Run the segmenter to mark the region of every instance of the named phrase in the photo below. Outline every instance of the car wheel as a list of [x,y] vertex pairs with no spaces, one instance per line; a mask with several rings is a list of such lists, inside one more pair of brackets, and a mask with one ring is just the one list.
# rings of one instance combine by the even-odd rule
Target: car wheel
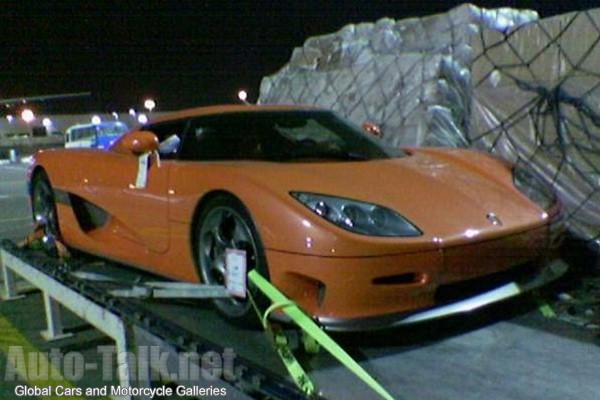
[[55,200],[54,193],[48,178],[44,172],[40,172],[35,175],[32,181],[32,187],[31,198],[32,210],[34,221],[37,224],[43,225],[45,235],[53,239],[58,239],[60,235],[58,218]]
[[[205,284],[225,285],[225,258],[227,249],[245,250],[247,270],[257,269],[264,276],[268,278],[268,270],[262,243],[248,211],[241,201],[231,195],[220,195],[209,200],[200,215],[197,234],[197,261],[201,278]],[[234,322],[241,324],[256,325],[258,319],[252,304],[248,299],[244,299],[232,297],[227,299],[214,299],[214,304],[220,313]],[[264,301],[259,294],[252,291],[254,300]]]

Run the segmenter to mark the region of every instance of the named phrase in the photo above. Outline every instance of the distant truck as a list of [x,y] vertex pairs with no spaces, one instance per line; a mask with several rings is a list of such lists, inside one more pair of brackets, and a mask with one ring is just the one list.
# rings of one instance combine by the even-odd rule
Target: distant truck
[[128,127],[125,123],[118,121],[105,121],[100,123],[78,124],[70,127],[66,130],[65,141],[65,148],[91,148],[104,149],[108,148],[123,134],[128,131]]

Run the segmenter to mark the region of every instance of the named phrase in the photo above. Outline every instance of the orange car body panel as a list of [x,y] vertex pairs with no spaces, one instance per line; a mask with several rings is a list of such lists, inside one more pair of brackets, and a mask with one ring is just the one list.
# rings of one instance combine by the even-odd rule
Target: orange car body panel
[[[524,262],[543,259],[550,244],[549,225],[560,209],[542,210],[514,187],[510,168],[500,160],[474,151],[439,149],[407,149],[407,156],[396,159],[349,162],[327,162],[279,163],[252,161],[223,162],[160,160],[151,155],[146,186],[135,188],[139,165],[137,155],[128,154],[121,142],[127,139],[127,133],[110,151],[73,149],[44,151],[37,154],[32,169],[44,168],[54,189],[85,200],[110,213],[108,221],[100,229],[82,230],[72,206],[60,201],[57,207],[63,240],[70,246],[127,263],[176,280],[198,281],[193,244],[195,216],[200,203],[207,194],[222,191],[232,193],[244,203],[250,212],[265,248],[271,281],[315,317],[358,318],[400,312],[407,312],[435,305],[435,289],[442,285],[501,271]],[[399,212],[423,231],[423,236],[407,238],[371,237],[346,231],[316,215],[290,195],[291,191],[328,194],[379,204]],[[164,119],[172,119],[224,112],[259,112],[263,110],[299,109],[295,107],[245,107],[210,107],[174,113]],[[502,224],[490,224],[488,213],[500,216]],[[393,277],[403,276],[410,281],[397,283]]]

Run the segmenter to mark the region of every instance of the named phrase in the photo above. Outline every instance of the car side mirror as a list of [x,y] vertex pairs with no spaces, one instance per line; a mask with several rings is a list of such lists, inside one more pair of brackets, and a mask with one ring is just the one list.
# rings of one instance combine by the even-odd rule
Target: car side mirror
[[153,132],[147,131],[135,131],[124,135],[114,146],[113,150],[121,153],[137,155],[153,152],[159,150],[159,142],[157,137]]
[[380,126],[374,123],[369,121],[365,121],[362,125],[362,128],[365,132],[378,138],[382,138],[383,136],[383,132]]

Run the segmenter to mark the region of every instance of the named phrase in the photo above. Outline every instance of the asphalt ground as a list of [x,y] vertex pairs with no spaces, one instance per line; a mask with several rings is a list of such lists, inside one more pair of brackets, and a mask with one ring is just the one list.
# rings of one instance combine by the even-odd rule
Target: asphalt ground
[[32,227],[32,219],[28,200],[27,185],[25,180],[26,164],[4,164],[0,163],[0,238],[20,239],[26,236]]
[[[600,342],[595,331],[554,318],[545,318],[540,311],[540,304],[555,297],[557,288],[550,288],[539,296],[526,296],[459,317],[384,332],[335,335],[336,340],[397,399],[482,399],[596,400],[600,398]],[[31,386],[98,387],[109,384],[97,371],[80,374],[62,369],[47,379],[25,374],[25,379],[15,372],[14,364],[20,361],[14,349],[19,348],[26,354],[48,354],[54,348],[65,354],[72,352],[83,355],[87,364],[98,359],[98,347],[110,344],[110,340],[66,313],[65,324],[74,337],[55,342],[44,342],[39,333],[45,323],[40,292],[32,291],[23,299],[0,302],[0,399],[102,398],[81,396],[17,396],[14,389],[23,383]],[[236,329],[220,319],[210,307],[182,303],[154,302],[140,304],[189,329],[234,348],[238,353],[265,363],[266,367],[281,371],[263,334]],[[25,165],[0,165],[0,238],[22,239],[32,227],[26,194]],[[376,399],[380,398],[326,354],[303,360],[313,379],[322,390],[325,397],[332,399]]]

